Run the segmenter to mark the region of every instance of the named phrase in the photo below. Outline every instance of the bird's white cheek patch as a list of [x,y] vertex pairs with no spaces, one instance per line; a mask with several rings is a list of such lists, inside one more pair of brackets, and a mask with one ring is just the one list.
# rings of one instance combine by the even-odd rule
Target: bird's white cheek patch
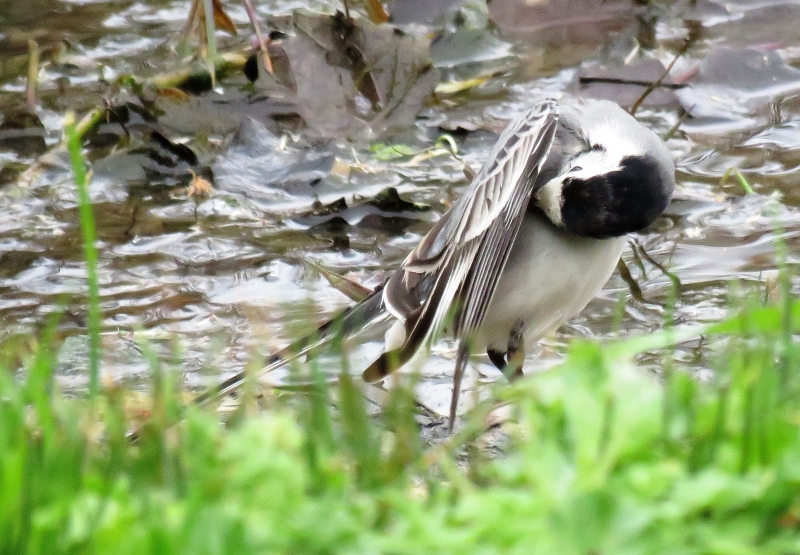
[[562,191],[563,187],[563,180],[560,178],[554,178],[542,187],[536,194],[537,205],[542,209],[550,220],[556,225],[562,226],[562,216],[561,212],[563,201]]

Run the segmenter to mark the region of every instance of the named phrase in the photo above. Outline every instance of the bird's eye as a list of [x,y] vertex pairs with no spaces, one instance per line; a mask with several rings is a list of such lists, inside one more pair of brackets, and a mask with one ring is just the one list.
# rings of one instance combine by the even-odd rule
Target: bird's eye
[[584,169],[580,166],[573,166],[570,170],[570,172],[577,172],[582,170]]

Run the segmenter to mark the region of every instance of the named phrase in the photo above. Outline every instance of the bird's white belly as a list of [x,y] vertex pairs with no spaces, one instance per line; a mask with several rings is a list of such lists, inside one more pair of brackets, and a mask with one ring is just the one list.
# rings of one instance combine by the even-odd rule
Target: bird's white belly
[[528,213],[525,218],[495,292],[473,346],[483,350],[486,346],[505,352],[512,328],[519,322],[523,323],[526,348],[580,312],[601,289],[614,270],[625,245],[626,237],[620,237],[603,240],[577,236],[555,227],[541,215]]

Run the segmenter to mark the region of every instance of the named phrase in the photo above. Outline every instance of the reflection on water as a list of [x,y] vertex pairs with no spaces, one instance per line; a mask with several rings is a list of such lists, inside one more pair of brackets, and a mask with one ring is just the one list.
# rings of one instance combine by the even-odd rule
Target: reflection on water
[[[246,116],[263,117],[262,107],[249,105],[243,78],[228,85],[231,95],[207,95],[195,104],[167,112],[162,122],[172,141],[185,140],[198,156],[188,162],[175,145],[146,143],[130,119],[131,145],[111,154],[100,135],[94,138],[95,175],[91,186],[100,243],[100,274],[106,370],[134,386],[143,383],[149,374],[135,337],[146,338],[164,361],[176,361],[189,387],[200,387],[234,372],[351,302],[307,264],[308,260],[373,287],[406,255],[466,183],[461,161],[441,155],[409,163],[409,158],[379,159],[366,142],[310,141],[300,133],[284,138]],[[101,97],[117,94],[100,80],[131,71],[151,74],[174,63],[166,42],[182,24],[189,5],[187,1],[91,2],[6,0],[0,13],[0,107],[5,126],[0,126],[0,319],[0,343],[10,345],[42,328],[50,314],[63,307],[59,376],[67,388],[86,386],[85,281],[74,187],[62,160],[55,159],[31,182],[18,182],[19,163],[30,164],[42,149],[30,141],[57,143],[63,110],[93,108]],[[646,302],[631,300],[627,284],[617,275],[578,318],[545,342],[527,364],[541,370],[559,360],[570,337],[606,338],[642,334],[660,328],[675,292],[666,268],[682,282],[672,316],[678,325],[715,321],[726,314],[732,282],[755,291],[778,267],[775,250],[786,250],[786,264],[797,265],[800,197],[800,105],[790,86],[800,52],[798,27],[782,25],[770,37],[768,62],[780,66],[781,97],[759,98],[760,105],[707,77],[697,89],[680,93],[682,102],[723,103],[684,122],[668,143],[678,159],[679,190],[666,216],[635,240],[647,256],[631,249],[624,256]],[[426,109],[416,128],[391,139],[419,151],[431,147],[443,128],[453,131],[461,160],[475,168],[482,164],[499,126],[534,98],[569,89],[579,62],[564,43],[548,47],[515,32],[508,40],[520,54],[516,70],[501,81]],[[44,66],[37,114],[44,126],[24,140],[9,135],[13,116],[24,103],[24,70],[29,36],[41,42],[45,59],[70,36],[69,52]],[[748,8],[742,17],[708,15],[709,31],[679,64],[683,71],[700,66],[710,50],[724,46],[726,25],[764,37],[764,27],[785,16],[775,1],[759,12]],[[455,350],[445,341],[425,368],[423,397],[441,398]],[[208,200],[187,198],[188,168],[211,169],[216,190]],[[675,109],[643,109],[637,115],[663,135],[679,121]],[[365,202],[388,187],[396,187],[402,198],[428,210],[374,206]],[[707,370],[703,348],[690,342],[673,354],[701,374]],[[673,40],[682,25],[677,16],[657,23],[656,38]],[[721,176],[731,167],[739,168],[756,192],[748,196],[734,178],[720,185]],[[287,13],[301,2],[258,3],[261,13]],[[353,368],[375,355],[376,344],[354,352]],[[642,356],[639,364],[658,372],[657,356]],[[103,132],[115,142],[122,129],[109,122]],[[247,19],[242,9],[231,7],[231,17],[243,27]],[[754,46],[735,32],[730,44],[738,48]],[[581,45],[584,60],[604,56]],[[482,363],[479,369],[491,380],[498,374]],[[218,132],[241,127],[238,137]],[[608,44],[636,31],[629,27]],[[656,53],[667,64],[671,52]]]

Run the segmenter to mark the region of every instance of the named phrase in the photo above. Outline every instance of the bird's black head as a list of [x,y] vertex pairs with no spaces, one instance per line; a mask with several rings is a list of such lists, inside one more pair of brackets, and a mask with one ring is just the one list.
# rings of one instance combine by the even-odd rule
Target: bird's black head
[[649,225],[661,214],[668,204],[674,187],[674,177],[653,157],[645,154],[622,158],[616,170],[590,177],[572,177],[568,175],[563,179],[561,191],[561,222],[564,227],[577,234],[600,239],[615,237],[642,230]]

